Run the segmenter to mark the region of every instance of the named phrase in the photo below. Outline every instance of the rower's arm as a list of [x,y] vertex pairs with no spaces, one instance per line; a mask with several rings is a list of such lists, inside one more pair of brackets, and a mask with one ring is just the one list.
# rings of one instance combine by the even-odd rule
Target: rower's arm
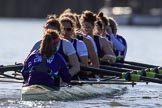
[[115,54],[114,53],[110,42],[104,38],[100,38],[100,45],[102,49],[104,52],[104,54],[107,54],[115,56]]
[[110,64],[114,64],[116,61],[116,57],[114,53],[111,45],[109,41],[104,38],[100,38],[100,46],[101,46],[104,53],[103,60],[105,60],[109,62]]
[[88,66],[88,50],[84,42],[79,40],[78,42],[77,40],[77,53],[79,57],[81,67],[82,66]]
[[[67,69],[67,65],[63,57],[61,56],[60,55],[60,60],[59,61],[61,65],[61,68],[59,72],[60,72],[61,79],[65,82],[70,82],[72,78],[72,75],[70,73],[68,67]],[[59,58],[58,56],[57,60]]]
[[87,47],[88,51],[88,55],[90,59],[91,63],[92,61],[92,66],[98,68],[99,68],[100,63],[99,65],[99,59],[97,53],[96,53],[93,45],[91,41],[85,38],[84,37],[84,41]]
[[78,58],[76,54],[76,52],[71,42],[67,40],[63,40],[63,48],[64,54],[68,57],[68,61],[70,66],[70,69],[69,70],[72,76],[73,76],[79,72],[80,70],[80,62],[79,64]]
[[73,54],[68,56],[70,67],[69,72],[70,70],[71,75],[73,76],[79,72],[80,70],[80,66],[76,53]]

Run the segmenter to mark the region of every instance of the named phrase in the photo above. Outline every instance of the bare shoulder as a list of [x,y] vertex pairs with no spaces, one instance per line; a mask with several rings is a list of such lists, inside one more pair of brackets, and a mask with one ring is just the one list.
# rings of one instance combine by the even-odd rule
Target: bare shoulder
[[83,42],[87,45],[85,46],[89,46],[89,45],[91,41],[88,39],[84,37],[83,38]]

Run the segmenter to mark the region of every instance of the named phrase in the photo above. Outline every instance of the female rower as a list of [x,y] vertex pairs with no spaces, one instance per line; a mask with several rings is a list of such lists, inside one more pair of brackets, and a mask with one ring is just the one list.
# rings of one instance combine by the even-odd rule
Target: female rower
[[75,38],[75,34],[74,31],[75,27],[74,23],[70,18],[66,17],[63,17],[58,20],[60,20],[61,28],[61,37],[62,37],[70,41],[73,45],[76,51],[76,53],[80,62],[81,65],[88,66],[88,53],[87,48],[84,42]]
[[57,45],[59,41],[59,35],[57,31],[55,30],[46,30],[43,36],[43,41],[42,39],[41,45],[39,50],[34,50],[27,58],[24,63],[24,66],[22,70],[22,74],[25,82],[26,83],[29,85],[33,85],[35,84],[48,86],[53,88],[57,87],[54,85],[60,85],[58,84],[57,84],[59,77],[61,77],[63,81],[68,83],[69,82],[71,81],[71,75],[68,70],[67,66],[64,59],[63,58],[58,52],[57,54]]
[[[94,50],[97,49],[94,47],[96,47],[94,42],[92,38],[89,36],[85,36],[81,33],[78,31],[76,33],[76,29],[78,29],[76,24],[80,23],[76,21],[79,21],[75,19],[77,18],[75,18],[73,13],[72,13],[70,9],[68,9],[66,10],[61,14],[59,18],[62,19],[60,18],[67,17],[69,18],[73,21],[74,25],[73,29],[74,27],[73,31],[75,31],[75,35],[74,36],[80,40],[82,40],[85,44],[87,48],[88,52],[88,57],[90,61],[90,64],[89,65],[94,67],[99,68],[99,62],[98,57],[96,52],[98,52]],[[84,65],[85,63],[86,62],[88,61],[84,61]]]
[[81,26],[82,31],[85,36],[90,36],[91,40],[92,38],[94,42],[96,47],[97,47],[97,51],[98,55],[99,58],[105,61],[107,61],[111,64],[115,63],[116,61],[116,59],[115,54],[114,54],[112,49],[111,46],[110,46],[105,38],[101,38],[100,36],[93,35],[94,25],[96,20],[96,16],[93,12],[89,11],[84,11],[82,15],[81,16],[80,20]]
[[[84,42],[75,38],[75,34],[74,32],[75,26],[74,22],[69,18],[67,17],[63,17],[58,20],[60,20],[61,28],[61,36],[66,39],[70,41],[73,45],[76,51],[76,53],[80,62],[80,65],[84,66],[88,66],[88,53],[87,48]],[[83,80],[83,79],[87,79],[87,73],[88,72],[80,71],[78,75],[74,78],[78,78],[77,79],[79,78]]]
[[[80,65],[77,57],[76,52],[73,46],[70,41],[69,41],[65,39],[61,39],[63,38],[59,37],[59,41],[57,47],[57,51],[65,57],[66,62],[68,62],[70,66],[69,70],[72,76],[74,76],[76,74],[80,71]],[[46,23],[44,27],[44,29],[45,31],[49,29],[56,30],[58,30],[60,33],[60,24],[56,17],[53,15],[49,15]],[[39,49],[41,41],[40,41],[36,43],[33,48],[32,51],[35,49]]]
[[118,63],[119,62],[123,62],[126,56],[127,48],[127,43],[125,39],[121,36],[117,34],[117,23],[112,17],[108,17],[108,20],[110,24],[109,27],[106,28],[106,30],[109,35],[106,35],[106,36],[113,44],[114,48],[114,52],[117,58]]

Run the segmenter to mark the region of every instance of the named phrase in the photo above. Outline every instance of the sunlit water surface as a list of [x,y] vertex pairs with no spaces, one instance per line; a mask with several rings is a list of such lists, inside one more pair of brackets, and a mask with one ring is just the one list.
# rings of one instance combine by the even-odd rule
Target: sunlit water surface
[[[0,82],[0,107],[4,107],[4,108],[8,107],[13,108],[15,107],[20,108],[28,107],[51,108],[51,107],[58,108],[98,108],[109,108],[113,107],[122,108],[132,107],[132,108],[136,107],[141,108],[154,108],[152,107],[161,108],[162,106],[162,85],[153,83],[145,84],[147,83],[139,83],[134,87],[132,89],[131,85],[125,85],[128,89],[124,94],[120,95],[111,96],[107,95],[95,98],[79,100],[75,101],[44,101],[46,102],[40,101],[35,102],[29,101],[20,101],[21,93],[21,89],[22,83],[14,83]],[[0,65],[6,65],[13,64],[16,62],[22,63],[32,47],[34,43],[42,38],[43,26],[46,20],[30,19],[0,19],[0,44],[1,48],[0,53]],[[139,62],[157,65],[162,66],[162,52],[161,48],[162,42],[162,27],[151,27],[129,26],[119,26],[118,33],[125,37],[127,41],[128,45],[128,51],[127,55],[126,60]]]

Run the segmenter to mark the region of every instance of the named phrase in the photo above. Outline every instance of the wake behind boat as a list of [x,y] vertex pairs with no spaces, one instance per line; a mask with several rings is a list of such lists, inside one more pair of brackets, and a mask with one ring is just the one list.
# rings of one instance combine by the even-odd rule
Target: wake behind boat
[[52,89],[46,86],[38,85],[34,85],[23,87],[21,93],[22,93],[21,98],[24,101],[36,101],[34,100],[41,101],[45,101],[54,100],[58,101],[63,100],[77,100],[90,98],[100,96],[106,95],[109,96],[113,96],[125,92],[126,88],[126,87],[121,86],[117,85],[113,85],[109,84],[110,85],[104,84],[94,84],[96,85],[83,84],[82,86],[80,85],[70,86],[60,87],[60,89]]

